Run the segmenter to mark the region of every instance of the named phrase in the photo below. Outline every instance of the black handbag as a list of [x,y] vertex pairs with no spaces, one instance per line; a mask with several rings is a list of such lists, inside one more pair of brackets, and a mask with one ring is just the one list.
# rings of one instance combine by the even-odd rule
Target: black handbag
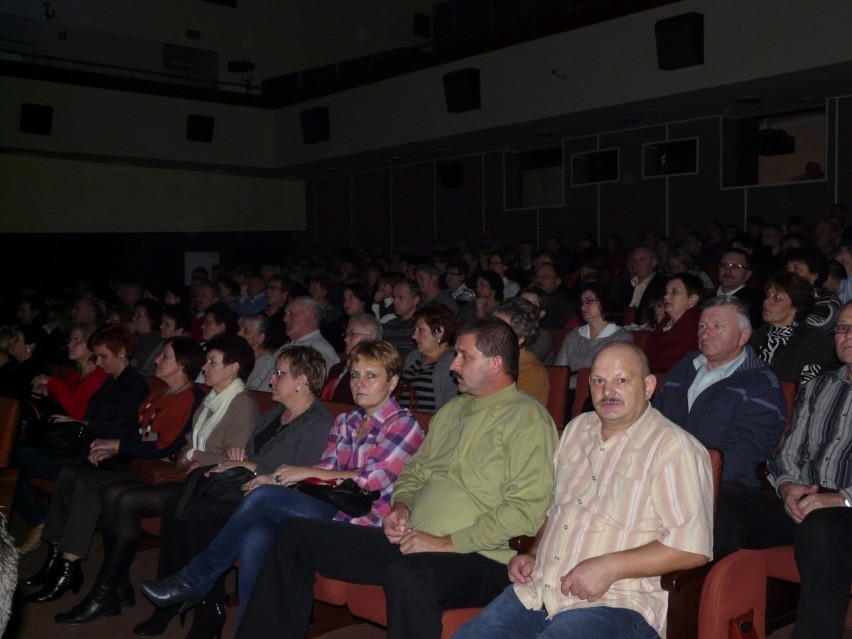
[[352,517],[361,517],[369,513],[373,504],[380,496],[380,491],[370,491],[360,488],[356,482],[350,478],[343,480],[322,480],[315,478],[309,478],[291,485],[290,487],[312,497],[328,503],[334,506],[344,513]]
[[202,496],[208,496],[221,501],[234,504],[238,503],[245,497],[242,488],[243,484],[255,477],[253,472],[242,466],[231,468],[219,473],[213,473],[205,477],[205,473],[216,466],[208,466],[197,469],[190,474],[183,492],[176,509],[175,515],[178,520],[185,521]]
[[50,424],[49,420],[51,416],[64,413],[63,409],[56,400],[36,393],[31,393],[29,396],[19,402],[20,412],[18,423],[18,440],[23,443],[31,444],[41,431]]
[[92,442],[95,438],[88,426],[81,422],[53,422],[41,420],[33,432],[28,433],[28,442],[33,449],[43,456],[54,459],[62,459],[83,457],[87,453]]

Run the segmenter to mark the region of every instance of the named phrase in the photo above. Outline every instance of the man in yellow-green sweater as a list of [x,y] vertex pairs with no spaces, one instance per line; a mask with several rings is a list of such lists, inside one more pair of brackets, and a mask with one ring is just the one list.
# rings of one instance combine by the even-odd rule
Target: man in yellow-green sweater
[[461,331],[456,342],[456,356],[451,367],[463,394],[447,403],[431,420],[428,437],[394,484],[393,507],[383,523],[383,530],[324,520],[292,519],[279,527],[279,542],[272,547],[237,631],[238,638],[305,637],[313,601],[313,573],[357,583],[383,585],[387,599],[388,638],[440,638],[443,609],[484,606],[508,585],[507,564],[513,553],[507,545],[511,536],[535,534],[543,521],[553,485],[553,456],[556,440],[554,423],[543,405],[515,388],[519,354],[517,338],[507,323],[495,318],[482,318]]

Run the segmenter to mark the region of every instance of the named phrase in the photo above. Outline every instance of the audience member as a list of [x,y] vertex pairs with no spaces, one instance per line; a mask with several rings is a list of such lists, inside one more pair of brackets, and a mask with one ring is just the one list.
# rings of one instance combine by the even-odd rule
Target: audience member
[[[458,387],[455,379],[449,370],[455,356],[454,346],[457,327],[457,323],[453,312],[441,302],[430,302],[416,311],[412,317],[414,324],[413,338],[416,346],[405,359],[401,381],[411,385],[417,399],[417,410],[428,413],[434,413],[458,394]],[[407,390],[400,393],[400,403],[411,402],[411,398]]]
[[576,308],[562,287],[562,280],[555,264],[551,262],[542,262],[536,268],[535,283],[549,295],[549,301],[546,315],[542,321],[542,328],[564,328],[569,321],[573,318],[576,312]]
[[753,274],[748,253],[741,249],[731,249],[724,253],[719,264],[719,270],[718,275],[720,283],[716,294],[720,296],[733,296],[743,302],[748,308],[751,327],[755,328],[762,323],[762,309],[763,297],[758,290],[747,285]]
[[591,390],[595,412],[584,413],[567,425],[555,458],[556,481],[547,519],[530,552],[513,557],[509,563],[509,586],[473,620],[455,632],[458,639],[518,639],[537,637],[649,637],[665,635],[668,594],[660,587],[660,574],[701,566],[712,556],[713,485],[708,454],[699,442],[648,405],[656,384],[642,350],[629,343],[605,345],[592,362]]
[[663,298],[666,315],[649,336],[644,349],[648,355],[652,373],[665,373],[689,351],[697,349],[697,334],[700,311],[699,305],[703,297],[704,287],[696,277],[688,273],[680,273],[669,277]]
[[477,317],[480,318],[490,315],[504,299],[504,294],[503,289],[504,283],[501,277],[492,271],[487,270],[481,271],[476,281],[476,309]]
[[816,329],[804,322],[814,306],[813,288],[808,280],[789,272],[782,271],[769,278],[766,284],[766,295],[763,308],[763,319],[765,323],[754,331],[749,343],[761,359],[766,362],[779,379],[805,383],[824,370],[835,367],[837,362],[832,349],[822,334]]
[[350,382],[350,361],[348,357],[355,346],[361,342],[382,340],[383,334],[383,326],[374,315],[370,313],[350,316],[344,335],[344,352],[347,357],[333,366],[328,372],[328,380],[322,390],[321,399],[341,403],[354,404]]
[[162,339],[158,329],[161,322],[162,307],[159,303],[149,299],[142,299],[135,304],[133,318],[133,351],[131,357],[131,365],[138,369],[143,375],[150,375],[154,373],[154,358],[151,357],[154,352],[159,353],[162,346]]
[[629,310],[636,309],[632,312],[634,316],[633,323],[642,325],[648,321],[647,317],[649,313],[649,301],[662,295],[666,288],[666,277],[657,272],[657,259],[655,251],[646,246],[638,246],[632,250],[629,260],[629,266],[632,272],[630,282],[631,288],[627,288],[621,296],[620,304]]
[[251,275],[247,280],[245,287],[245,297],[241,302],[237,312],[241,315],[252,315],[264,313],[267,307],[267,284],[263,277],[259,275]]
[[336,352],[343,352],[345,347],[344,336],[349,319],[353,316],[369,312],[372,306],[372,299],[365,285],[359,281],[351,281],[344,285],[342,293],[342,303],[343,313],[336,319],[320,327],[323,336],[332,346]]
[[322,355],[327,371],[340,360],[333,348],[322,336],[319,330],[320,322],[320,309],[314,299],[306,296],[292,298],[285,309],[284,322],[287,336],[292,344],[312,347]]
[[816,328],[825,334],[831,333],[833,329],[841,303],[839,297],[823,287],[827,276],[827,260],[824,254],[814,247],[804,247],[786,251],[786,270],[802,277],[809,281],[813,287],[815,299],[814,307],[805,319],[806,323]]
[[27,396],[30,391],[34,378],[47,373],[41,351],[44,346],[47,337],[44,330],[39,326],[32,324],[22,324],[15,327],[13,337],[8,341],[7,351],[8,355],[14,358],[14,362],[0,370],[0,396],[22,399]]
[[253,351],[255,358],[254,365],[245,383],[247,390],[255,390],[263,392],[271,392],[270,383],[270,377],[275,367],[274,350],[280,345],[273,345],[268,342],[269,320],[265,315],[259,314],[257,315],[247,315],[239,318],[237,335],[245,339]]
[[553,365],[556,355],[556,346],[554,338],[550,331],[544,328],[544,318],[547,316],[550,298],[550,295],[544,291],[541,287],[535,284],[530,284],[520,293],[519,297],[525,299],[538,309],[540,330],[537,337],[529,347],[540,362],[546,366]]
[[432,302],[441,303],[451,311],[455,317],[459,315],[459,307],[454,298],[450,293],[441,289],[439,283],[439,273],[436,267],[429,263],[420,263],[415,270],[415,278],[422,295],[422,304],[424,305]]
[[537,358],[529,347],[536,339],[539,332],[540,319],[538,309],[531,303],[521,297],[515,297],[505,301],[496,308],[493,315],[509,324],[517,337],[520,349],[519,354],[518,373],[516,383],[517,389],[526,393],[537,399],[546,406],[548,402],[550,389],[549,379],[545,367]]
[[399,282],[393,288],[393,305],[395,317],[383,323],[384,340],[394,345],[404,359],[415,346],[413,339],[414,324],[413,316],[421,301],[421,293],[415,281],[406,279]]
[[268,338],[272,344],[284,344],[287,340],[284,322],[284,315],[286,306],[294,292],[294,284],[288,279],[279,275],[272,275],[267,281],[265,292],[267,306],[264,312],[269,319],[270,332]]
[[508,278],[506,274],[509,268],[508,259],[508,254],[499,252],[489,254],[487,265],[488,270],[497,274],[501,279],[503,283],[503,298],[508,299],[516,296],[520,291],[520,285],[516,282]]

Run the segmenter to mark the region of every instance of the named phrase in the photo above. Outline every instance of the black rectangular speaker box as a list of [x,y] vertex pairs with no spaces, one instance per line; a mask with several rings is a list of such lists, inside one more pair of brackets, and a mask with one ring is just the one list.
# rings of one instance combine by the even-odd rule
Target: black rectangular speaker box
[[330,140],[329,107],[315,107],[300,112],[299,116],[301,125],[303,140],[305,144],[311,144],[328,141]]
[[53,106],[27,103],[21,103],[19,127],[20,132],[25,133],[44,135],[50,135],[52,131]]
[[703,15],[695,12],[691,12],[656,21],[655,31],[658,61],[659,68],[663,70],[672,70],[704,64],[704,32]]
[[187,115],[186,134],[186,140],[209,143],[212,142],[213,131],[215,122],[214,116],[208,116],[193,114]]
[[438,178],[439,184],[442,189],[455,189],[463,187],[464,183],[463,166],[461,161],[456,160],[436,164]]
[[481,108],[480,83],[480,71],[476,68],[466,68],[443,75],[443,81],[445,96],[448,112],[453,113],[461,113]]

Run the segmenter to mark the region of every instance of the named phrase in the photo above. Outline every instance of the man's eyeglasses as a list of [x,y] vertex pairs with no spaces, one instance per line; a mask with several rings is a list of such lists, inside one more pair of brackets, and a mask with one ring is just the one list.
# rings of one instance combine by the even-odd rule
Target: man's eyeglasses
[[846,334],[852,326],[848,324],[836,324],[834,328],[835,334]]
[[719,265],[720,268],[725,268],[735,270],[746,270],[750,268],[746,265],[737,263],[730,263],[720,262]]

